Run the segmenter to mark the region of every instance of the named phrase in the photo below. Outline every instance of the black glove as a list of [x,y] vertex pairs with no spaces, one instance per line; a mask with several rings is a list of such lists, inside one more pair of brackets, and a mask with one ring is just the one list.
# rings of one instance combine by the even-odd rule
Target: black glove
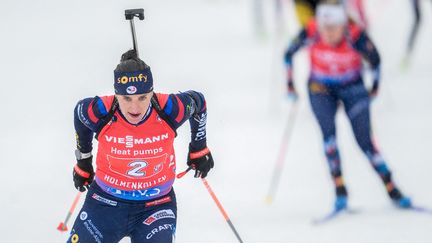
[[77,164],[74,166],[73,173],[73,177],[75,188],[80,191],[83,192],[87,189],[88,189],[94,178],[94,172],[92,164],[92,160],[93,156],[91,156],[88,158],[77,160]]
[[194,176],[195,178],[202,177],[200,178],[205,178],[210,170],[210,169],[214,167],[214,162],[211,154],[209,149],[206,146],[204,149],[198,150],[193,149],[191,145],[189,145],[189,150],[187,162],[187,165],[191,167],[195,170],[195,174]]
[[291,80],[290,79],[287,83],[287,92],[288,98],[294,101],[297,100],[298,96],[298,94],[294,85],[294,82]]
[[379,86],[379,82],[375,81],[373,84],[372,88],[369,91],[369,97],[373,99],[376,98],[377,94],[378,95]]

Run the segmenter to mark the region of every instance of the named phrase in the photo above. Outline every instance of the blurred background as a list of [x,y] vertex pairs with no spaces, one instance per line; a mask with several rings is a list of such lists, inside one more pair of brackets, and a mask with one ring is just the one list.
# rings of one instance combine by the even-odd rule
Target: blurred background
[[[432,242],[432,216],[409,211],[401,211],[392,206],[380,181],[355,143],[346,116],[341,111],[337,118],[339,141],[346,183],[350,192],[350,204],[362,212],[319,226],[312,225],[311,220],[327,212],[333,204],[333,188],[321,146],[321,135],[308,103],[306,84],[309,67],[306,50],[296,56],[295,77],[300,94],[298,116],[287,152],[279,188],[272,204],[268,205],[265,201],[283,132],[292,103],[286,98],[283,59],[283,52],[300,28],[296,18],[292,1],[254,0],[127,0],[58,1],[1,0],[0,5],[0,51],[2,114],[0,122],[0,183],[2,190],[0,198],[0,214],[1,242],[65,242],[69,234],[56,231],[57,224],[63,220],[76,192],[72,180],[72,168],[75,163],[74,150],[73,108],[80,98],[112,94],[113,71],[122,53],[132,47],[129,24],[124,18],[124,9],[144,7],[146,20],[136,23],[140,56],[152,68],[156,91],[169,93],[192,89],[205,93],[208,106],[208,143],[216,163],[208,179],[245,242],[419,242]],[[368,31],[382,55],[382,91],[372,107],[373,126],[383,152],[401,189],[419,205],[432,207],[430,148],[432,144],[431,78],[432,72],[432,2],[421,0],[422,20],[415,46],[409,61],[405,61],[406,46],[414,19],[410,0],[365,0],[365,11],[369,21]],[[175,183],[178,200],[177,242],[198,243],[237,242],[201,182],[189,175]],[[187,123],[180,131],[175,145],[179,171],[185,169],[189,129]]]

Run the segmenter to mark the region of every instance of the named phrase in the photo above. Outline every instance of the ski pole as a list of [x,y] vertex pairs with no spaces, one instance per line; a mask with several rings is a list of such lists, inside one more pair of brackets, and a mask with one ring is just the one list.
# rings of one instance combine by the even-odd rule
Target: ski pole
[[78,192],[68,212],[65,220],[63,221],[65,222],[60,222],[60,223],[57,228],[59,231],[64,232],[68,230],[67,225],[68,222],[75,209],[77,204],[79,201],[80,197],[82,193],[83,192]]
[[[228,215],[220,202],[216,196],[216,195],[210,186],[208,182],[205,178],[201,178],[202,181],[207,190],[211,196],[213,200],[222,214],[225,220],[228,224],[231,229],[240,243],[244,243],[243,242],[240,236],[234,226]],[[177,178],[181,178],[189,172],[192,168],[192,166],[191,165],[188,169],[182,172],[177,175]]]
[[139,56],[137,41],[134,22],[134,17],[136,17],[140,19],[140,20],[144,20],[144,9],[127,9],[129,10],[125,10],[125,18],[130,21],[131,33],[132,33],[133,47],[137,55],[138,58]]
[[201,178],[202,181],[207,190],[211,196],[213,200],[216,204],[218,208],[222,214],[225,220],[228,224],[233,232],[240,243],[244,243],[243,242],[228,215],[224,209],[220,202],[213,191],[208,182],[205,178]]
[[280,146],[276,164],[273,171],[271,183],[267,194],[266,201],[269,204],[271,204],[275,195],[278,186],[280,181],[281,174],[286,156],[287,152],[287,149],[291,139],[295,122],[297,115],[298,105],[298,101],[294,101],[293,105],[291,107],[289,114],[288,120],[286,124],[284,132]]

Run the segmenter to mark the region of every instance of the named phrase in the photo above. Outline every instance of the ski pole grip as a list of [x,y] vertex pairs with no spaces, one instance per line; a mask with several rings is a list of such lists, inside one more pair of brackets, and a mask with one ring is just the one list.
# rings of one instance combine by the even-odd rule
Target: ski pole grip
[[184,171],[178,174],[177,174],[176,178],[177,176],[177,179],[180,179],[188,173],[192,168],[192,166],[189,167]]
[[144,9],[140,8],[141,9],[129,9],[125,10],[125,16],[126,20],[131,20],[135,17],[139,18],[140,20],[144,20]]

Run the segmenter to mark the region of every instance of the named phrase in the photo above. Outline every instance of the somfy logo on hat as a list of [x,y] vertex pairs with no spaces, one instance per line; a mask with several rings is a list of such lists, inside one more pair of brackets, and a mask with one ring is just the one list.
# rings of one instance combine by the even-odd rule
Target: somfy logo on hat
[[134,86],[129,86],[128,88],[127,86],[126,92],[129,94],[135,94],[137,92],[137,88]]
[[142,74],[137,75],[139,76],[129,76],[131,77],[125,76],[120,77],[117,79],[117,83],[126,84],[130,82],[147,82],[147,76]]
[[122,95],[141,94],[151,92],[153,89],[153,79],[152,74],[149,68],[143,69],[145,70],[132,71],[118,72],[114,71],[114,85],[115,93]]

